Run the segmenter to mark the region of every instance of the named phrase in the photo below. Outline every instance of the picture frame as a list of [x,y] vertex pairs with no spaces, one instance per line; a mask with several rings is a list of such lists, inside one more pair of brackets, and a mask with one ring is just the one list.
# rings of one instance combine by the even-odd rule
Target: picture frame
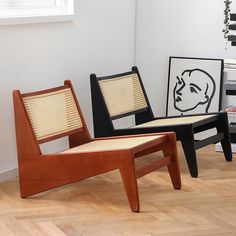
[[219,111],[221,107],[221,97],[223,77],[223,70],[224,66],[223,59],[200,58],[182,57],[170,57],[169,60],[168,86],[167,91],[167,97],[166,116],[190,115],[195,114],[203,114],[215,112]]

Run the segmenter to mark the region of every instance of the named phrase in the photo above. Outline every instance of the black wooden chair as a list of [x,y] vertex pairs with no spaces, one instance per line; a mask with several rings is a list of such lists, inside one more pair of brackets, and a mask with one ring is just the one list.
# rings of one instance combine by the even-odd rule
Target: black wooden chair
[[[93,111],[94,133],[96,137],[98,137],[134,134],[138,134],[160,132],[172,131],[176,132],[177,140],[181,141],[190,173],[192,177],[198,177],[198,172],[196,150],[203,147],[220,141],[222,145],[226,161],[232,161],[232,152],[230,142],[230,136],[228,126],[227,112],[223,112],[203,114],[196,115],[155,118],[154,116],[137,67],[133,67],[132,70],[126,73],[119,74],[103,77],[97,77],[94,73],[90,76]],[[130,115],[135,115],[135,126],[119,129],[115,129],[113,122],[114,120],[125,117]],[[194,140],[194,134],[211,129],[216,127],[217,133],[201,140]]]

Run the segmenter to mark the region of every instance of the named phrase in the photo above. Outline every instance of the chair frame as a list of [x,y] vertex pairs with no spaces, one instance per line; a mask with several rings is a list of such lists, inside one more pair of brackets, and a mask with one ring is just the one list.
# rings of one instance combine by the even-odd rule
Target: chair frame
[[[172,125],[167,125],[151,127],[144,127],[115,129],[112,121],[124,117],[131,115],[135,115],[135,121],[136,125],[142,124],[150,121],[171,118],[178,118],[179,116],[164,117],[156,118],[154,115],[144,88],[138,68],[135,65],[130,72],[129,72],[102,77],[98,77],[94,74],[90,75],[91,94],[92,98],[93,117],[94,131],[95,137],[102,137],[109,136],[152,133],[174,131],[176,134],[177,140],[181,141],[190,173],[192,177],[198,177],[198,171],[196,151],[198,149],[217,142],[220,141],[222,145],[224,154],[226,161],[232,161],[232,154],[228,124],[227,112],[221,112],[204,114],[188,115],[189,117],[203,115],[214,115],[214,116],[197,122],[191,123]],[[113,117],[110,116],[106,103],[99,85],[99,81],[112,79],[123,76],[129,75],[137,73],[139,81],[140,82],[147,105],[147,108]],[[217,128],[217,134],[202,140],[194,140],[194,134],[207,130],[213,128]]]
[[[138,212],[140,208],[137,183],[137,179],[151,172],[164,166],[167,166],[171,179],[173,185],[175,189],[181,189],[181,184],[176,145],[176,138],[175,133],[171,132],[161,134],[137,135],[128,136],[92,139],[90,135],[70,81],[64,81],[64,86],[57,87],[52,89],[44,90],[32,93],[21,94],[19,90],[13,91],[14,110],[15,118],[16,137],[18,157],[21,197],[24,198],[59,186],[77,181],[113,170],[119,169],[130,205],[132,212]],[[29,96],[42,94],[59,90],[66,88],[70,88],[80,116],[84,128],[82,128],[60,134],[38,141],[35,134],[24,104],[23,98]],[[69,142],[69,147],[71,148],[97,140],[121,139],[132,137],[136,137],[153,136],[160,135],[159,137],[129,149],[75,153],[42,154],[39,145],[46,142],[62,137],[68,136]],[[140,169],[135,170],[135,158],[157,151],[163,151],[164,157]]]

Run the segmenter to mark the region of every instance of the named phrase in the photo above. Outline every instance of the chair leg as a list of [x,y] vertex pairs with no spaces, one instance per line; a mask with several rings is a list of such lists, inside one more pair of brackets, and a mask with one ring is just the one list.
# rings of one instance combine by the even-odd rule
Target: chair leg
[[224,139],[220,140],[224,154],[226,161],[232,161],[232,154],[231,143],[229,130],[228,125],[228,119],[226,113],[223,117],[223,113],[222,116],[222,121],[217,123],[217,131],[218,133],[223,132],[224,134]]
[[224,154],[226,161],[227,161],[231,162],[232,160],[232,155],[231,144],[229,140],[229,139],[224,138],[224,139],[220,141],[221,143]]
[[188,166],[191,176],[197,178],[198,176],[198,171],[196,153],[195,146],[194,135],[192,130],[186,130],[186,131],[181,138],[181,141],[185,156]]
[[171,164],[167,166],[174,189],[180,189],[181,187],[181,180],[179,166],[177,150],[175,138],[172,143],[171,141],[170,143],[167,147],[166,145],[163,150],[164,156],[171,156]]
[[120,172],[123,182],[126,192],[129,202],[131,210],[134,212],[139,212],[140,209],[138,192],[137,181],[135,173],[134,160],[134,158],[133,157],[129,157],[130,160],[128,164],[120,168],[119,167]]

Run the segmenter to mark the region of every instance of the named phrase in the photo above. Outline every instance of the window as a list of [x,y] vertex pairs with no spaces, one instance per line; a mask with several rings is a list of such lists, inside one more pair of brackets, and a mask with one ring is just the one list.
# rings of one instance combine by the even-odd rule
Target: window
[[25,23],[35,21],[35,22],[40,21],[38,22],[47,21],[57,21],[70,19],[73,14],[73,0],[0,0],[0,24],[4,24],[4,23],[8,24],[14,23],[12,24]]

